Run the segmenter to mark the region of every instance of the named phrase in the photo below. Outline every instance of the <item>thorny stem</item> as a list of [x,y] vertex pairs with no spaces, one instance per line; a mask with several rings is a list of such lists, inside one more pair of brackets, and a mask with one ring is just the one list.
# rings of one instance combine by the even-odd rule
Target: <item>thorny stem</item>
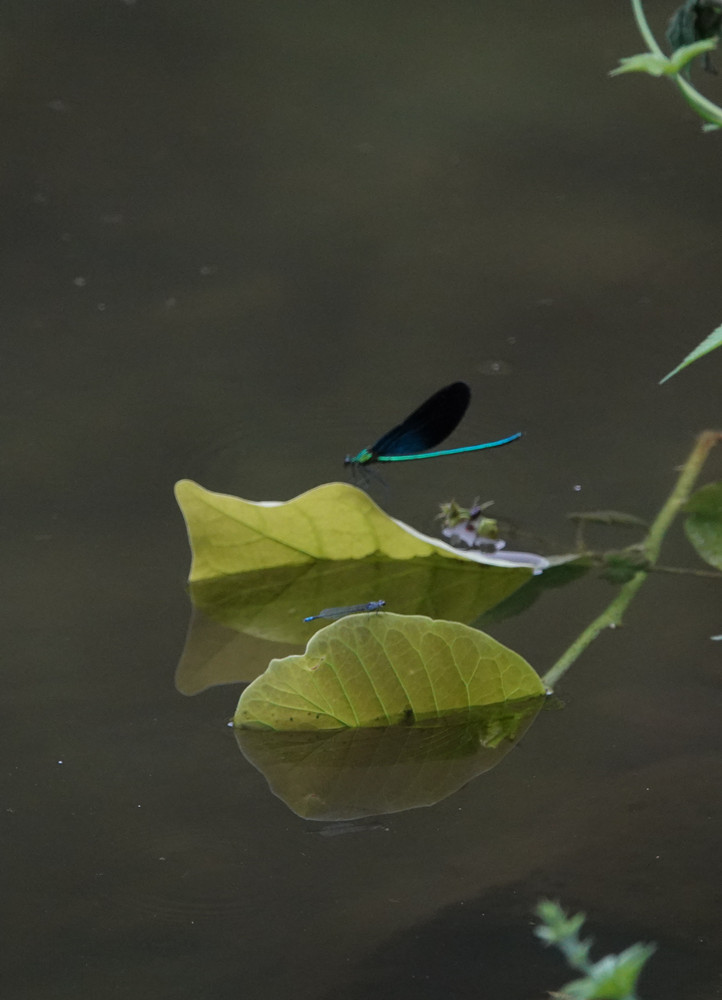
[[687,501],[710,451],[718,441],[722,440],[722,432],[709,430],[699,434],[693,449],[683,467],[674,488],[652,524],[645,539],[640,547],[647,559],[650,568],[640,571],[622,587],[614,599],[602,613],[590,623],[541,679],[550,690],[593,640],[606,628],[613,628],[622,624],[624,612],[656,563],[663,539],[673,520]]

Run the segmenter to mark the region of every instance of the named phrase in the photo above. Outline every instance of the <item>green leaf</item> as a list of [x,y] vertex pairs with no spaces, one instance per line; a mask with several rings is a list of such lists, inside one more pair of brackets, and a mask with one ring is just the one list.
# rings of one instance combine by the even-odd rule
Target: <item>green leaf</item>
[[688,0],[676,10],[669,22],[666,33],[666,37],[672,51],[692,43],[697,39],[695,11],[697,0]]
[[700,55],[715,49],[717,44],[716,39],[705,39],[677,48],[672,57],[668,58],[661,54],[647,52],[620,59],[620,66],[610,72],[610,77],[631,72],[643,72],[655,77],[668,76],[674,76],[680,73],[690,61]]
[[237,742],[245,758],[264,775],[272,792],[300,817],[316,820],[348,820],[433,805],[457,791],[471,780],[497,766],[528,729],[546,700],[545,696],[480,709],[470,717],[468,711],[422,724],[312,732],[276,732],[267,730],[235,729]]
[[583,940],[578,936],[586,916],[582,913],[569,917],[556,901],[543,900],[536,906],[536,912],[543,922],[534,932],[544,943],[556,945],[562,952],[570,966],[584,973],[584,977],[569,983],[556,996],[586,1000],[634,1000],[637,980],[644,965],[656,949],[656,945],[636,943],[619,955],[610,954],[592,965],[589,958],[591,939]]
[[289,731],[385,726],[439,718],[449,714],[542,695],[546,692],[542,681],[525,660],[490,637],[465,625],[423,617],[383,613],[348,616],[320,630],[310,639],[305,654],[272,661],[265,673],[251,683],[241,696],[234,719],[235,726]]
[[717,328],[696,347],[691,353],[687,355],[681,363],[664,377],[659,383],[661,385],[685,367],[702,357],[706,354],[722,345],[722,325]]
[[670,64],[670,60],[662,55],[658,55],[650,52],[646,52],[631,57],[627,57],[620,59],[620,66],[610,72],[609,75],[614,76],[630,72],[644,72],[656,77],[659,77],[668,73]]
[[646,571],[650,569],[649,559],[642,546],[630,546],[625,549],[617,551],[609,551],[603,555],[604,567],[602,577],[615,584],[623,584],[634,578],[641,571]]
[[[176,494],[186,521],[193,554],[189,589],[194,606],[212,621],[252,637],[250,644],[232,644],[238,653],[235,667],[228,636],[215,635],[212,643],[193,633],[208,623],[199,618],[191,627],[176,683],[189,694],[215,683],[227,683],[233,672],[237,680],[251,681],[263,671],[271,658],[290,652],[288,645],[303,648],[310,634],[326,622],[305,624],[302,619],[327,607],[384,599],[390,611],[469,621],[502,601],[529,580],[540,557],[495,556],[474,552],[466,553],[426,537],[385,514],[362,491],[344,484],[327,484],[286,503],[254,503],[209,491],[185,480],[176,486]],[[221,656],[214,642],[224,647]],[[211,662],[204,662],[205,649]]]
[[697,515],[703,518],[722,522],[722,482],[706,484],[695,492],[689,499],[683,508],[684,512]]
[[[707,0],[688,0],[675,12],[670,21],[666,33],[667,40],[674,53],[692,45],[702,39],[712,40],[712,48],[716,42],[715,36],[719,36],[722,23],[722,12],[718,3]],[[705,55],[704,68],[709,72],[714,72],[709,56],[708,51]]]
[[542,898],[534,909],[536,913],[543,922],[534,928],[534,934],[547,944],[559,944],[569,938],[577,938],[580,930],[586,919],[586,914],[581,912],[569,917],[557,901]]
[[578,1000],[634,1000],[637,981],[643,967],[656,949],[655,945],[636,943],[620,954],[606,956],[592,966],[587,976],[569,983],[562,988],[564,993]]
[[674,52],[665,71],[666,75],[673,75],[681,72],[688,63],[698,56],[713,50],[717,47],[717,38],[708,38],[677,48]]
[[[209,491],[188,479],[176,483],[175,494],[186,523],[193,556],[189,579],[191,583],[236,574],[279,567],[306,566],[317,560],[354,560],[383,556],[396,560],[439,555],[447,559],[484,565],[518,567],[519,561],[504,560],[504,556],[462,551],[428,537],[387,515],[361,490],[344,483],[324,484],[287,502],[253,502]],[[538,567],[530,564],[530,571]]]
[[715,483],[704,486],[691,497],[684,509],[688,516],[685,521],[684,526],[688,539],[701,557],[710,564],[722,570],[722,483]]

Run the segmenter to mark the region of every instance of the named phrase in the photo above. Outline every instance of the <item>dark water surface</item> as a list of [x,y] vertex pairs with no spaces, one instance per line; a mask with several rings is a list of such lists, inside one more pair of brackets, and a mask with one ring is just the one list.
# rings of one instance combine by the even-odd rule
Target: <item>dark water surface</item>
[[[147,0],[6,0],[0,16],[2,328],[4,621],[3,998],[427,998],[538,998],[572,977],[532,936],[531,907],[544,894],[587,911],[601,950],[657,940],[642,992],[649,999],[722,997],[720,893],[720,731],[722,603],[718,584],[699,578],[654,575],[631,607],[623,630],[603,635],[559,687],[567,709],[543,715],[502,765],[434,807],[391,815],[335,837],[290,812],[243,759],[226,724],[238,699],[237,685],[186,699],[172,686],[188,620],[186,535],[171,488],[182,477],[254,500],[283,500],[343,475],[342,456],[366,446],[438,387],[463,377],[475,394],[455,446],[525,430],[523,442],[496,452],[394,468],[377,499],[392,513],[428,532],[439,500],[496,499],[498,509],[560,550],[571,543],[566,511],[610,507],[652,518],[700,429],[722,425],[719,351],[660,388],[655,382],[722,320],[722,134],[705,135],[671,87],[647,77],[606,77],[618,58],[642,50],[626,3],[310,2]],[[527,613],[492,629],[543,673],[614,592],[608,583],[590,580],[550,593]],[[698,566],[677,527],[663,561]],[[674,4],[648,4],[658,27]],[[699,82],[720,101],[722,85],[711,76]],[[718,453],[704,476],[722,478]]]

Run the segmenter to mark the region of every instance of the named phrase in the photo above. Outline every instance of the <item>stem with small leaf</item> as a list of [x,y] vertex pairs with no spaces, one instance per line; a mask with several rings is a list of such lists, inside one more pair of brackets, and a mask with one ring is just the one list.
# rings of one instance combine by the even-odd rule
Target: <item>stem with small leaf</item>
[[631,0],[633,14],[639,31],[653,58],[635,57],[621,60],[622,66],[612,71],[612,75],[635,70],[648,72],[655,76],[666,75],[672,79],[694,111],[708,123],[704,128],[710,130],[722,127],[722,109],[697,91],[680,72],[695,56],[716,47],[716,39],[704,39],[678,49],[670,59],[664,53],[653,34],[646,19],[641,0]]
[[590,623],[542,678],[550,690],[582,653],[604,629],[621,626],[624,613],[657,561],[663,540],[673,520],[688,500],[695,482],[699,475],[710,451],[718,441],[722,440],[722,432],[709,430],[699,434],[693,449],[683,467],[673,490],[652,524],[646,537],[640,547],[646,558],[649,567],[636,573],[632,579],[622,587],[616,597],[600,615]]

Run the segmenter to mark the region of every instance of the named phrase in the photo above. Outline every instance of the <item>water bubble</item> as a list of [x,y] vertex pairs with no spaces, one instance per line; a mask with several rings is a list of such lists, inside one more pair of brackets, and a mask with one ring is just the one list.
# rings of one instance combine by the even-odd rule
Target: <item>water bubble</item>
[[508,375],[512,372],[512,366],[504,360],[498,359],[488,359],[480,364],[477,370],[483,374],[491,376]]

